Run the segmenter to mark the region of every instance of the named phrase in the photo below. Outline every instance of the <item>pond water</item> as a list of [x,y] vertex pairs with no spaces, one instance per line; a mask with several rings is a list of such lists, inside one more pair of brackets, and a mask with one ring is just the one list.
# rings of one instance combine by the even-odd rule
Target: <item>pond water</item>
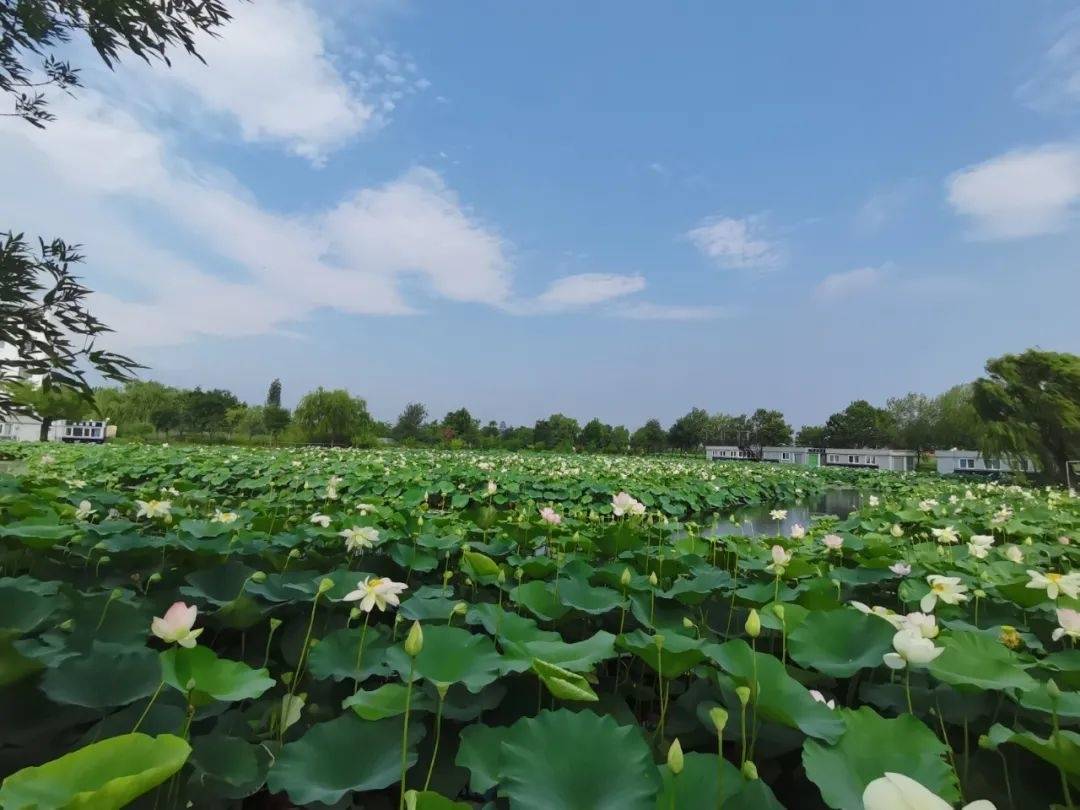
[[[807,528],[814,516],[833,515],[843,520],[860,507],[861,499],[859,491],[850,487],[829,490],[816,496],[810,496],[791,504],[755,505],[735,510],[734,515],[739,525],[732,523],[729,515],[718,518],[714,523],[703,526],[699,536],[722,536],[732,534],[747,536],[774,535],[778,533],[788,535],[795,523]],[[787,517],[779,523],[771,518],[769,513],[775,509],[787,510]]]

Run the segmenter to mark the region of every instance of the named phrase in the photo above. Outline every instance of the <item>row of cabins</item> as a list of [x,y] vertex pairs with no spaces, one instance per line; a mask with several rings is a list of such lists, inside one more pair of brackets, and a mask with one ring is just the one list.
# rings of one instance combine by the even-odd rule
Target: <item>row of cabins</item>
[[[70,421],[64,420],[56,420],[50,425],[47,435],[47,441],[74,443],[102,443],[116,435],[116,427],[108,424],[107,420]],[[39,441],[41,437],[41,421],[29,416],[16,416],[0,422],[0,441],[33,442]]]
[[[756,451],[752,448],[727,445],[705,446],[706,459],[714,461],[735,460],[761,461],[769,463],[796,464],[813,467],[826,466],[881,470],[899,472],[914,471],[918,465],[918,453],[909,450],[885,448],[819,448],[794,446],[762,447]],[[1035,466],[1028,460],[1022,468],[1011,464],[1007,459],[988,459],[976,450],[953,450],[935,452],[938,472],[942,474],[976,474],[993,475],[1018,471],[1035,472]]]

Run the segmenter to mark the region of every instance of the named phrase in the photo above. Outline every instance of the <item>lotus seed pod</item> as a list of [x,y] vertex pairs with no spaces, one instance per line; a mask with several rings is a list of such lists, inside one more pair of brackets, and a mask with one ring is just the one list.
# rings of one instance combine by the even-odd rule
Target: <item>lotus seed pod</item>
[[632,579],[632,575],[630,569],[627,567],[625,567],[620,577],[620,582],[623,587],[625,587],[629,585]]
[[462,615],[466,613],[468,609],[467,603],[463,602],[459,602],[454,605],[453,609],[453,613],[457,615]]
[[714,707],[709,712],[709,716],[718,735],[722,734],[723,731],[726,726],[729,716],[727,711],[722,707]]
[[746,780],[754,781],[758,779],[758,772],[755,764],[751,761],[748,760],[742,764],[742,774]]
[[760,635],[761,627],[760,618],[755,608],[751,610],[745,624],[745,630],[750,637],[755,639]]
[[405,652],[411,657],[416,657],[421,651],[423,647],[423,632],[419,621],[414,621],[406,638],[404,645]]
[[267,574],[262,571],[255,571],[251,576],[251,580],[257,583],[261,583],[265,582],[267,578]]
[[329,591],[334,587],[334,581],[328,578],[324,578],[320,580],[318,587],[318,593],[323,594]]
[[298,558],[301,554],[300,550],[296,548],[289,550],[288,557],[294,559]]
[[738,699],[744,708],[749,703],[751,691],[747,686],[740,686],[735,689]]
[[453,572],[449,570],[445,571],[442,576],[444,584],[448,583],[453,577]]
[[680,774],[684,767],[684,756],[678,737],[672,743],[669,748],[667,756],[667,764],[669,768],[674,775]]

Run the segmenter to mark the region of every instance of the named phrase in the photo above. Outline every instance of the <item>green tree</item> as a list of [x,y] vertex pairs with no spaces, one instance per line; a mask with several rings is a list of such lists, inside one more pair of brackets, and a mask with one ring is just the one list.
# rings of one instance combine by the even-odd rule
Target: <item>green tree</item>
[[962,384],[953,387],[934,399],[934,405],[936,422],[932,434],[932,446],[936,448],[978,448],[983,446],[986,428],[974,405],[974,388],[972,384]]
[[612,427],[609,437],[607,445],[605,449],[610,452],[617,453],[624,453],[630,448],[630,434],[629,429],[622,425]]
[[536,422],[533,431],[533,441],[538,447],[566,451],[573,449],[580,433],[580,426],[576,419],[557,413]]
[[336,445],[346,445],[355,441],[364,442],[369,436],[371,419],[367,410],[366,402],[361,398],[352,396],[344,389],[328,390],[320,387],[302,398],[293,413],[293,423],[308,442]]
[[632,448],[640,452],[649,453],[659,453],[666,449],[667,443],[667,435],[658,419],[650,419],[642,426],[635,430],[630,439],[630,444]]
[[748,419],[750,442],[752,446],[756,446],[759,452],[763,446],[776,446],[789,445],[792,440],[792,428],[785,420],[782,412],[777,410],[757,409]]
[[262,415],[262,420],[268,433],[273,437],[276,437],[287,428],[291,420],[291,416],[288,410],[282,407],[269,404],[264,407]]
[[886,447],[894,441],[894,427],[890,414],[885,410],[875,407],[865,400],[858,400],[853,402],[842,411],[829,417],[825,426],[825,447],[856,448]]
[[227,424],[226,416],[229,410],[241,404],[235,395],[224,389],[204,390],[197,386],[195,389],[184,392],[182,399],[185,425],[189,430],[211,434],[223,431]]
[[1029,458],[1036,461],[1046,474],[1065,480],[1068,461],[1080,458],[1080,355],[1031,349],[1021,354],[1008,354],[986,362],[986,375],[974,382],[973,405],[986,426],[984,453],[1004,455],[1013,459]]
[[269,386],[265,404],[269,407],[281,408],[282,385],[279,378],[275,378]]
[[939,422],[938,401],[921,394],[912,392],[900,397],[887,398],[885,408],[894,427],[896,441],[901,447],[919,452],[936,444],[935,437],[938,432]]
[[825,443],[825,426],[804,425],[798,432],[795,438],[796,445],[819,448],[824,447]]
[[79,420],[92,410],[92,406],[79,391],[57,387],[50,387],[24,382],[10,384],[7,388],[11,399],[20,411],[28,412],[40,420],[39,441],[47,442],[52,423],[57,420]]
[[704,445],[709,438],[713,424],[710,415],[703,409],[695,407],[685,415],[676,420],[668,430],[668,443],[675,448],[685,450],[694,450]]
[[457,410],[447,413],[442,421],[443,435],[448,440],[458,440],[466,444],[474,444],[479,436],[479,420],[475,419],[467,409],[463,407]]
[[591,452],[600,452],[610,449],[613,427],[602,422],[598,418],[594,418],[585,424],[581,431],[578,441],[582,448]]
[[395,440],[400,442],[409,441],[418,441],[422,438],[424,431],[424,423],[427,416],[427,409],[422,403],[414,402],[406,405],[394,426],[391,434]]

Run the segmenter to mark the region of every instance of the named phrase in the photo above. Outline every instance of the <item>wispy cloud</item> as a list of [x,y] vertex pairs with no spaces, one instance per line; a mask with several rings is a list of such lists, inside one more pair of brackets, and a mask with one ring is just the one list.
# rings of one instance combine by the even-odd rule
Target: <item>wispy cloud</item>
[[701,305],[670,305],[642,302],[620,306],[612,309],[609,314],[618,317],[636,320],[658,320],[691,321],[707,320],[730,317],[735,314],[735,310],[729,307]]
[[973,226],[971,236],[980,239],[1013,239],[1062,231],[1072,222],[1076,203],[1080,200],[1080,147],[1066,144],[1052,144],[1034,148],[1015,150],[957,172],[946,180],[947,199],[955,212],[970,219]]
[[1047,113],[1072,112],[1080,103],[1080,12],[1074,11],[1064,16],[1056,27],[1050,43],[1033,75],[1017,88],[1017,99],[1033,108]]
[[856,213],[855,224],[859,231],[870,234],[877,233],[899,218],[910,204],[916,189],[916,183],[910,180],[904,180],[889,186],[876,190],[865,200]]
[[717,215],[704,220],[696,227],[686,233],[686,237],[705,255],[721,267],[731,269],[774,269],[783,262],[783,254],[779,246],[763,235],[763,225],[759,217],[736,218]]
[[879,286],[885,279],[887,274],[884,269],[876,267],[863,267],[844,272],[833,273],[825,277],[816,287],[814,292],[815,298],[823,302],[834,302],[867,292]]

